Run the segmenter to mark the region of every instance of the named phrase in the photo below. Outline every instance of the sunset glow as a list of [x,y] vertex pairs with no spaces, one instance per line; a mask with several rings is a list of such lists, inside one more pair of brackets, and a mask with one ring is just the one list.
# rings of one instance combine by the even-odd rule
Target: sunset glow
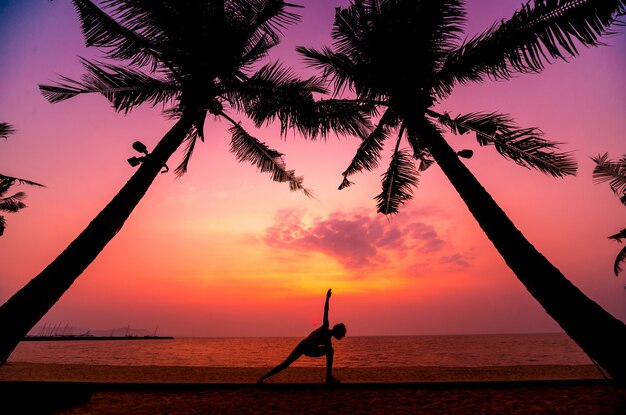
[[[332,322],[344,321],[351,335],[553,332],[560,329],[518,281],[489,242],[445,176],[436,165],[422,175],[415,195],[395,217],[377,214],[374,196],[379,193],[382,170],[352,176],[355,186],[339,191],[340,177],[358,145],[358,138],[338,136],[312,142],[292,133],[281,139],[277,125],[251,130],[262,141],[284,153],[287,166],[303,177],[315,198],[291,191],[230,154],[228,126],[207,118],[204,142],[197,145],[188,173],[178,179],[172,172],[182,153],[169,161],[170,172],[159,176],[117,236],[40,323],[102,329],[130,326],[175,336],[301,336],[320,323],[325,291],[333,288]],[[18,132],[0,143],[0,173],[40,182],[47,188],[17,186],[12,190],[27,192],[26,209],[6,216],[7,228],[0,240],[0,303],[4,302],[53,260],[105,205],[134,172],[127,159],[137,154],[130,146],[135,139],[144,142],[150,151],[173,124],[156,108],[145,107],[126,115],[116,113],[101,96],[82,96],[54,105],[42,98],[37,85],[59,81],[59,75],[78,78],[82,72],[78,56],[99,57],[99,52],[84,47],[78,19],[69,1],[10,1],[0,3],[0,121],[12,124]],[[606,39],[607,46],[584,50],[569,63],[557,62],[540,74],[521,76],[506,82],[488,82],[460,87],[436,109],[449,112],[498,111],[512,115],[519,126],[540,128],[548,139],[562,143],[561,150],[573,152],[580,166],[576,177],[557,179],[520,167],[498,155],[492,147],[479,147],[473,136],[449,136],[454,150],[473,149],[474,156],[464,162],[531,243],[587,295],[622,321],[626,321],[626,276],[615,277],[611,268],[621,246],[607,237],[626,226],[626,209],[606,184],[593,184],[591,156],[606,152],[615,160],[626,153],[626,78],[626,35],[621,32]],[[284,41],[272,56],[304,74],[312,75],[294,49],[297,45],[319,47],[329,44],[334,8],[350,3],[346,0],[303,1],[302,22],[286,31]],[[468,36],[479,32],[518,9],[520,0],[482,1],[468,1]],[[242,114],[235,119],[249,125]]]

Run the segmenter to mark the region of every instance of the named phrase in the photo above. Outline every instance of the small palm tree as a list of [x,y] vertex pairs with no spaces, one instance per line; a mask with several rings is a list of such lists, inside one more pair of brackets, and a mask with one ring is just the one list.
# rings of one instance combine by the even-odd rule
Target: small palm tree
[[[18,192],[10,196],[5,196],[9,189],[15,184],[24,184],[43,187],[41,184],[23,179],[7,176],[0,174],[0,212],[14,213],[28,206],[23,203],[23,201],[27,195],[23,192]],[[0,216],[0,236],[2,236],[6,227],[6,221],[4,216]]]
[[[19,192],[11,196],[5,196],[11,186],[15,183],[15,179],[0,174],[0,212],[10,212],[12,213],[17,212],[27,206],[22,201],[25,197],[25,193]],[[4,216],[0,216],[0,236],[3,235],[6,227],[6,221]]]
[[[284,29],[299,20],[294,4],[279,0],[102,0],[97,3],[87,0],[72,0],[81,21],[86,45],[101,48],[109,60],[105,62],[82,59],[85,73],[80,81],[64,77],[58,85],[40,85],[43,94],[52,104],[84,94],[100,94],[107,98],[117,111],[127,113],[142,104],[165,105],[166,115],[176,121],[151,153],[139,146],[146,155],[134,161],[141,162],[137,171],[111,201],[67,248],[38,275],[0,307],[0,364],[4,363],[16,345],[56,302],[117,233],[173,153],[186,144],[186,152],[176,172],[181,175],[187,170],[190,158],[199,138],[203,142],[205,117],[210,114],[226,122],[232,135],[231,149],[238,161],[251,162],[259,171],[269,173],[274,181],[287,183],[290,189],[310,194],[294,171],[287,169],[281,154],[254,137],[233,118],[233,112],[249,116],[260,126],[267,121],[280,120],[283,132],[298,120],[287,115],[302,107],[315,107],[312,93],[325,91],[321,82],[313,78],[300,80],[289,70],[274,62],[262,65],[262,60],[279,41]],[[332,121],[332,113],[324,118]]]
[[[610,187],[619,198],[622,204],[626,205],[626,154],[618,161],[608,160],[608,152],[591,158],[596,164],[592,176],[595,183],[602,183],[610,180]],[[622,270],[621,265],[626,259],[626,246],[619,251],[614,264],[614,272],[617,277]],[[626,229],[622,229],[619,233],[609,236],[609,238],[621,243],[622,239],[626,240]]]
[[379,165],[385,141],[393,139],[391,160],[382,180],[382,191],[376,197],[378,211],[384,214],[397,214],[401,205],[411,199],[421,173],[435,163],[442,169],[488,237],[509,266],[532,295],[589,356],[607,369],[614,378],[626,379],[626,326],[586,296],[561,274],[521,233],[459,158],[471,156],[469,151],[454,151],[443,137],[443,130],[456,134],[474,133],[480,146],[491,146],[503,156],[524,167],[533,168],[558,178],[575,174],[577,165],[570,154],[559,152],[556,144],[545,139],[537,128],[518,128],[509,115],[499,113],[473,112],[454,116],[436,109],[453,91],[457,85],[493,79],[508,79],[517,73],[537,73],[554,60],[578,55],[577,46],[600,46],[599,37],[610,33],[609,29],[626,10],[624,0],[540,0],[523,5],[510,19],[499,22],[475,37],[463,40],[465,18],[464,1],[456,0],[426,1],[404,0],[353,0],[348,7],[337,9],[332,34],[333,46],[318,50],[302,47],[297,50],[334,86],[335,100],[345,105],[351,104],[376,117],[378,122],[369,134],[364,135],[353,159],[344,172],[340,190],[351,185],[350,176],[363,170],[372,170]]
[[[44,187],[43,185],[27,180],[0,174],[0,212],[14,213],[26,207],[23,201],[27,195],[23,192],[18,192],[10,196],[4,196],[14,184],[23,184]],[[15,132],[14,128],[9,123],[2,122],[0,125],[0,137],[5,139]],[[2,236],[6,227],[6,221],[4,216],[0,216],[0,236]]]

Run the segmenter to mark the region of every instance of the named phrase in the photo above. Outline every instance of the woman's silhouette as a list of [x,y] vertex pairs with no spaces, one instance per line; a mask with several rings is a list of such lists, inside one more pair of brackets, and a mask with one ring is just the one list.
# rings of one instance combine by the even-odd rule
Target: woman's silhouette
[[331,296],[331,288],[327,292],[324,310],[323,325],[312,332],[298,344],[288,357],[281,363],[259,378],[257,382],[262,383],[271,376],[285,369],[292,363],[303,355],[310,357],[317,357],[326,356],[326,383],[337,383],[340,381],[332,376],[332,370],[334,351],[332,344],[332,337],[340,340],[345,336],[346,332],[345,324],[341,323],[335,324],[331,330],[329,327],[328,313],[329,309],[329,300]]

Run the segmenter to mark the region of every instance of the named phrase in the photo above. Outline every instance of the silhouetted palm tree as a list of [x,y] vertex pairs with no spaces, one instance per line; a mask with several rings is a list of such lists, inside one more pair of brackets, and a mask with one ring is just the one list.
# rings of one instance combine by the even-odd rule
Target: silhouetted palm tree
[[[38,183],[27,180],[0,174],[0,212],[5,212],[14,213],[26,207],[23,201],[27,195],[23,192],[18,192],[10,196],[5,196],[9,189],[15,184],[24,184],[42,187],[46,187]],[[8,123],[2,122],[0,125],[0,138],[6,139],[15,132],[14,128]],[[0,216],[0,236],[2,236],[6,227],[6,221],[3,216]]]
[[[596,164],[592,176],[596,183],[600,183],[610,181],[609,185],[613,191],[619,198],[622,204],[626,205],[626,154],[618,161],[608,160],[608,153],[591,158]],[[626,246],[619,251],[614,264],[614,272],[617,277],[622,270],[621,265],[626,259]],[[621,243],[622,239],[626,240],[626,228],[615,234],[608,237]]]
[[[576,162],[570,155],[558,152],[555,143],[545,140],[538,129],[516,127],[507,114],[476,112],[454,116],[432,108],[446,99],[457,85],[491,79],[509,79],[516,73],[537,73],[553,60],[577,55],[577,46],[599,46],[599,39],[625,10],[624,1],[604,0],[570,0],[537,1],[523,5],[511,18],[497,23],[478,36],[464,40],[465,9],[463,1],[444,0],[436,2],[408,0],[354,0],[349,7],[337,9],[332,34],[333,46],[316,50],[304,47],[297,48],[310,65],[320,70],[325,78],[334,85],[335,99],[346,104],[351,103],[380,117],[371,134],[364,136],[354,158],[344,173],[340,189],[350,185],[349,176],[364,169],[371,170],[378,166],[385,140],[396,136],[390,163],[382,179],[382,192],[376,197],[378,211],[387,214],[397,214],[399,206],[411,198],[420,173],[436,162],[451,182],[481,227],[508,265],[533,296],[590,357],[606,368],[614,378],[626,379],[626,326],[585,295],[528,242],[458,157],[472,155],[469,150],[454,152],[443,136],[443,129],[458,134],[473,132],[481,146],[492,145],[503,156],[522,166],[534,168],[556,177],[576,174]],[[402,149],[402,141],[408,143],[409,149]]]
[[[186,152],[176,172],[185,173],[197,139],[203,140],[203,126],[207,113],[227,121],[232,135],[231,148],[237,160],[249,162],[278,182],[287,182],[290,188],[311,195],[293,170],[287,170],[280,153],[255,138],[233,119],[231,113],[240,112],[253,118],[258,124],[278,118],[284,131],[291,123],[287,113],[301,105],[314,105],[312,92],[325,92],[320,82],[314,79],[302,80],[277,63],[260,64],[271,48],[278,44],[283,29],[299,20],[294,5],[281,0],[102,0],[98,5],[88,0],[72,0],[81,21],[86,45],[101,48],[110,62],[82,60],[86,72],[79,81],[64,77],[58,85],[41,85],[42,94],[51,102],[59,102],[83,94],[95,93],[104,95],[117,111],[126,113],[145,103],[153,105],[162,104],[168,108],[164,113],[177,121],[150,154],[143,146],[135,147],[147,155],[134,161],[141,163],[136,172],[111,201],[86,228],[51,264],[0,307],[0,364],[4,363],[16,345],[54,304],[117,233],[170,157],[185,142]],[[260,116],[256,107],[263,108]]]

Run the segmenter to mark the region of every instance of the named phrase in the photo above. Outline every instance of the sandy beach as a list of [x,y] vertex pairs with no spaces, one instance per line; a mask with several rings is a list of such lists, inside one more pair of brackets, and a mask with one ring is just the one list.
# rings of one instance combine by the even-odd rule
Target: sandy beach
[[323,384],[323,369],[294,367],[279,374],[260,386],[254,382],[267,368],[209,368],[205,367],[115,366],[15,363],[10,362],[0,369],[0,386],[11,400],[19,404],[14,414],[30,413],[77,414],[329,414],[548,414],[615,415],[626,414],[626,386],[617,384],[607,379],[593,366],[521,366],[465,368],[428,367],[396,368],[336,368],[335,375],[343,381],[340,385],[328,386]]

